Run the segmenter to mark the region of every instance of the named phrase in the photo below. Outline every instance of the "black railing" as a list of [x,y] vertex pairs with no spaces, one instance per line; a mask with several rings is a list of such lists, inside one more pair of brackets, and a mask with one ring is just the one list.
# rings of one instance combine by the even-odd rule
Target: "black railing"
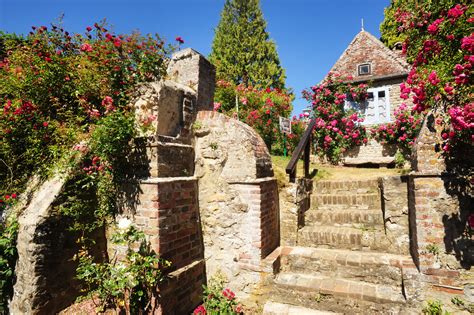
[[315,126],[315,119],[312,119],[306,129],[297,147],[294,151],[290,160],[286,168],[286,172],[290,178],[290,182],[295,182],[296,177],[297,163],[301,156],[304,149],[304,158],[303,156],[304,164],[304,174],[305,178],[309,178],[310,174],[309,171],[311,142],[312,132]]

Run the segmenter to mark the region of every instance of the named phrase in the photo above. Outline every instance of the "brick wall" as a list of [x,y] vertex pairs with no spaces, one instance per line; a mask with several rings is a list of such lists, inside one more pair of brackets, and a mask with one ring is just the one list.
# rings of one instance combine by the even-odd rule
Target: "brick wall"
[[196,164],[195,173],[199,180],[199,197],[205,246],[206,270],[208,279],[219,273],[228,279],[228,287],[235,291],[243,300],[255,290],[260,278],[262,260],[279,245],[279,208],[277,183],[273,176],[271,159],[265,144],[258,134],[248,125],[219,113],[207,111],[199,113],[197,119],[199,128],[195,130],[196,138]]
[[[163,258],[171,262],[170,268],[166,270],[168,278],[160,287],[162,298],[160,302],[162,314],[181,314],[191,311],[201,300],[202,286],[205,282],[204,251],[199,211],[197,179],[192,177],[177,177],[175,178],[151,178],[140,181],[139,186],[134,188],[129,182],[127,191],[137,191],[136,203],[132,213],[122,213],[133,217],[133,222],[139,229],[143,230],[151,244],[152,249]],[[115,247],[110,247],[109,251],[116,251]]]
[[279,246],[280,233],[279,224],[279,214],[278,189],[276,180],[272,178],[257,179],[253,182],[243,183],[231,183],[230,187],[238,191],[242,200],[248,204],[248,210],[244,223],[241,230],[251,236],[250,242],[251,246],[246,252],[242,252],[239,261],[240,263],[254,265],[254,268],[259,268],[260,260],[266,256]]

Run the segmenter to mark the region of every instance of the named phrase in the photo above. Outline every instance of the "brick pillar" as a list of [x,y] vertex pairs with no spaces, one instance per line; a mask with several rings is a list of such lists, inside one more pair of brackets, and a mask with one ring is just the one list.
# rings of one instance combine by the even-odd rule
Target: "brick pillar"
[[200,302],[202,298],[202,286],[205,282],[205,275],[204,252],[199,212],[197,179],[193,177],[176,177],[174,178],[151,178],[141,181],[139,187],[139,202],[135,208],[134,222],[148,236],[153,250],[163,258],[171,262],[171,267],[167,271],[167,280],[160,287],[161,300],[158,314],[189,314]]

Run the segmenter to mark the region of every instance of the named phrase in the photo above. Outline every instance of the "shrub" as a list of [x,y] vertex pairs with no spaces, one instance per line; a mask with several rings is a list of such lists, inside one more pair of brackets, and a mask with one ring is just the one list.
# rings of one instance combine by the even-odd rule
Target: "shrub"
[[[142,36],[138,32],[128,35],[115,34],[107,29],[105,23],[96,23],[82,34],[71,34],[58,25],[34,27],[26,37],[0,33],[0,197],[0,211],[7,211],[11,206],[12,196],[21,194],[29,178],[34,174],[39,174],[43,178],[49,174],[59,160],[80,163],[80,167],[74,167],[66,188],[59,198],[58,209],[64,216],[70,228],[84,236],[80,241],[85,245],[88,234],[106,223],[117,210],[116,202],[119,184],[124,175],[123,170],[129,142],[134,134],[132,113],[128,103],[135,86],[141,82],[158,80],[166,71],[166,60],[173,47],[167,47],[158,36]],[[15,233],[9,232],[10,226],[2,223],[0,230],[3,247],[0,253],[0,262],[9,266],[1,274],[2,302],[10,298],[15,256],[11,249],[15,247]]]
[[14,274],[14,270],[17,257],[16,241],[18,230],[18,224],[16,220],[11,217],[6,224],[0,226],[0,313],[8,313],[8,299],[13,295]]
[[309,90],[303,91],[303,97],[312,104],[316,121],[316,125],[313,133],[316,144],[316,154],[325,158],[332,163],[337,163],[341,158],[343,153],[348,149],[356,145],[360,145],[367,142],[366,129],[359,124],[364,120],[354,110],[345,108],[345,102],[348,97],[357,102],[363,102],[367,97],[367,85],[363,84],[355,86],[349,82],[351,78],[344,78],[337,74],[329,73],[326,79],[320,84],[312,87]]
[[395,37],[404,40],[403,51],[412,67],[407,79],[401,86],[401,97],[405,99],[411,98],[414,104],[413,110],[424,115],[428,110],[434,110],[440,118],[435,122],[444,128],[441,139],[438,139],[441,147],[447,156],[451,154],[454,147],[466,145],[471,147],[474,142],[474,105],[472,101],[472,69],[474,65],[474,34],[472,30],[474,9],[468,0],[456,1],[452,0],[444,1],[423,1],[419,2],[398,0],[392,2],[386,11],[385,19],[381,29],[383,39],[390,43]]
[[215,277],[209,280],[209,285],[204,287],[204,291],[203,304],[199,306],[194,310],[193,314],[199,315],[210,314],[225,314],[232,315],[243,314],[243,309],[242,305],[237,302],[235,295],[236,294],[229,289],[224,287],[224,279],[220,277]]
[[393,123],[382,124],[371,129],[371,135],[374,139],[383,144],[390,144],[397,145],[404,159],[408,159],[410,158],[413,146],[421,128],[422,116],[416,112],[409,110],[405,104],[403,104],[395,110],[395,118]]
[[150,244],[146,241],[144,233],[137,230],[128,219],[123,219],[119,222],[117,231],[112,237],[113,244],[126,246],[125,260],[119,262],[115,255],[111,262],[101,263],[96,263],[86,250],[80,253],[78,272],[78,278],[84,281],[87,287],[86,292],[86,297],[99,299],[99,311],[103,311],[107,308],[113,307],[118,310],[124,310],[128,313],[154,313],[158,296],[157,286],[164,278],[162,270],[171,264],[167,261],[160,259],[154,251],[150,249]]
[[[262,89],[250,86],[246,87],[242,85],[237,86],[231,83],[224,81],[217,81],[214,109],[227,115],[235,117],[251,126],[257,131],[264,141],[271,152],[276,152],[273,150],[279,150],[274,147],[281,136],[279,130],[279,116],[285,117],[289,117],[292,109],[291,105],[292,95],[285,91],[270,88]],[[237,113],[236,101],[236,97],[239,108]]]

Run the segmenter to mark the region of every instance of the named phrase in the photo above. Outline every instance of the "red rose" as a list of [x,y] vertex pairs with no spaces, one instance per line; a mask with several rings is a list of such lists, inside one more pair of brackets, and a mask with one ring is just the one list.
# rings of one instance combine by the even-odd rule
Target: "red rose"
[[177,36],[175,39],[179,44],[183,44],[184,42],[184,41],[181,36]]
[[471,214],[468,219],[468,223],[471,229],[474,229],[474,214]]
[[44,123],[43,121],[43,126],[46,127],[48,127],[49,123],[45,121]]

